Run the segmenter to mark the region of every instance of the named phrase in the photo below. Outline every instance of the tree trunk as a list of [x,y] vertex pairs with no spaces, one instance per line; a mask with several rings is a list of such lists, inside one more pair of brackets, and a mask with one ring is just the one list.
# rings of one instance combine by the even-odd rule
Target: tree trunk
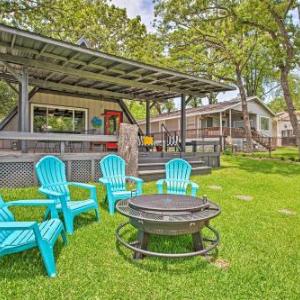
[[288,78],[289,72],[287,68],[283,66],[280,69],[281,72],[280,75],[281,86],[283,91],[284,99],[286,103],[288,111],[291,124],[293,128],[294,133],[296,137],[296,141],[298,148],[299,156],[300,158],[300,127],[299,123],[297,119],[296,111],[290,91],[289,83]]
[[248,152],[252,152],[253,150],[252,136],[250,122],[248,110],[246,92],[244,87],[241,73],[237,69],[236,73],[237,77],[237,84],[239,89],[241,100],[241,104],[243,117],[245,133],[246,143],[246,151]]
[[137,176],[138,174],[138,127],[139,126],[131,124],[123,123],[120,125],[118,145],[118,152],[121,157],[123,157],[127,164],[126,169],[126,175],[133,176]]

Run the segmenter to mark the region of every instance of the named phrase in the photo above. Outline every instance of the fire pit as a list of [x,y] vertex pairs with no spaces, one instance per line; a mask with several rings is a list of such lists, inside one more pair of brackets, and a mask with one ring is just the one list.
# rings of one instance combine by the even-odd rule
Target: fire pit
[[[123,215],[128,217],[129,221],[119,226],[116,231],[116,240],[126,247],[134,251],[134,258],[138,259],[142,258],[146,255],[153,256],[175,258],[186,257],[200,255],[205,255],[217,246],[219,242],[219,234],[214,228],[209,225],[210,220],[220,214],[221,210],[217,205],[206,199],[180,195],[167,195],[160,194],[156,195],[145,195],[132,198],[126,201],[119,201],[116,206],[117,210]],[[149,238],[149,234],[174,236],[191,234],[193,242],[193,251],[184,253],[164,253],[147,250]],[[130,224],[138,230],[137,241],[130,243],[123,238],[122,231],[125,227],[130,226]],[[203,237],[201,232],[204,227],[208,228],[213,234],[214,238],[207,238]]]

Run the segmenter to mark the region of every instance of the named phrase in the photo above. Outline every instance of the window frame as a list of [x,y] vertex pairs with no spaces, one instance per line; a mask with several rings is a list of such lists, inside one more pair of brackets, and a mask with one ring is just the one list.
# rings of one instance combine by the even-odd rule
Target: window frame
[[74,123],[75,111],[80,111],[85,113],[85,129],[83,130],[87,131],[88,129],[88,109],[69,106],[54,105],[48,104],[42,104],[32,103],[31,106],[31,116],[30,132],[33,133],[34,133],[34,109],[37,107],[46,108],[47,112],[47,120],[48,118],[48,109],[67,109],[72,111],[73,117],[73,130],[75,133],[74,128]]
[[[264,116],[260,116],[259,121],[259,127],[261,131],[270,131],[270,117]],[[268,122],[268,129],[262,129],[262,119],[266,119]]]

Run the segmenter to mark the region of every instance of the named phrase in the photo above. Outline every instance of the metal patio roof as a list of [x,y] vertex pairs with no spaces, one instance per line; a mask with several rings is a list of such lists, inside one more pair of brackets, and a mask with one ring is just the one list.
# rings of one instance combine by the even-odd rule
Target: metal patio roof
[[163,100],[178,97],[183,94],[189,96],[204,97],[207,93],[233,90],[234,88],[229,85],[193,76],[172,70],[158,67],[119,57],[91,49],[81,47],[77,45],[54,39],[26,31],[0,24],[0,77],[10,81],[15,81],[15,77],[10,74],[19,72],[22,66],[28,67],[29,85],[44,89],[82,95],[91,95],[106,99]]

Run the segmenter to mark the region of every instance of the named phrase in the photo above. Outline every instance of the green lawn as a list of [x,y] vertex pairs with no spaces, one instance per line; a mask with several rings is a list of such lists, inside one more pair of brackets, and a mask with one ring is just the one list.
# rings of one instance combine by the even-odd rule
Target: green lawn
[[[299,158],[298,149],[297,147],[278,147],[276,150],[272,151],[271,156],[271,158],[275,159],[286,160],[295,160]],[[241,154],[244,155],[249,155],[250,157],[261,158],[269,158],[269,152],[267,151],[263,152],[256,152],[249,154]]]
[[[55,299],[59,298],[74,299],[257,299],[300,299],[300,293],[300,165],[280,161],[254,160],[241,157],[225,156],[222,161],[222,168],[214,171],[211,175],[192,178],[201,185],[200,195],[206,194],[222,206],[222,214],[213,221],[213,225],[220,231],[222,240],[219,249],[219,258],[231,264],[228,269],[222,269],[200,257],[188,259],[172,260],[149,258],[137,262],[132,260],[130,252],[122,248],[116,249],[114,232],[118,224],[126,219],[119,215],[110,217],[101,203],[102,218],[100,223],[95,223],[93,213],[78,218],[75,234],[69,237],[69,245],[65,248],[60,241],[56,248],[58,277],[50,280],[45,274],[41,259],[36,250],[5,257],[0,262],[0,299]],[[1,190],[0,192],[6,200],[41,197],[35,188],[14,190]],[[19,220],[37,218],[41,216],[41,211],[18,208],[15,212]],[[173,238],[164,243],[164,247],[179,247],[179,243]],[[248,202],[236,199],[236,195],[253,195],[253,200]],[[155,192],[155,183],[146,183],[145,193]],[[152,247],[157,247],[159,243],[163,243],[162,239],[152,239]],[[286,215],[279,212],[283,208],[297,214]],[[210,184],[223,187],[218,191],[209,189]],[[103,190],[99,188],[99,198],[102,204]],[[191,244],[189,236],[179,240]],[[75,190],[76,197],[81,195]]]

